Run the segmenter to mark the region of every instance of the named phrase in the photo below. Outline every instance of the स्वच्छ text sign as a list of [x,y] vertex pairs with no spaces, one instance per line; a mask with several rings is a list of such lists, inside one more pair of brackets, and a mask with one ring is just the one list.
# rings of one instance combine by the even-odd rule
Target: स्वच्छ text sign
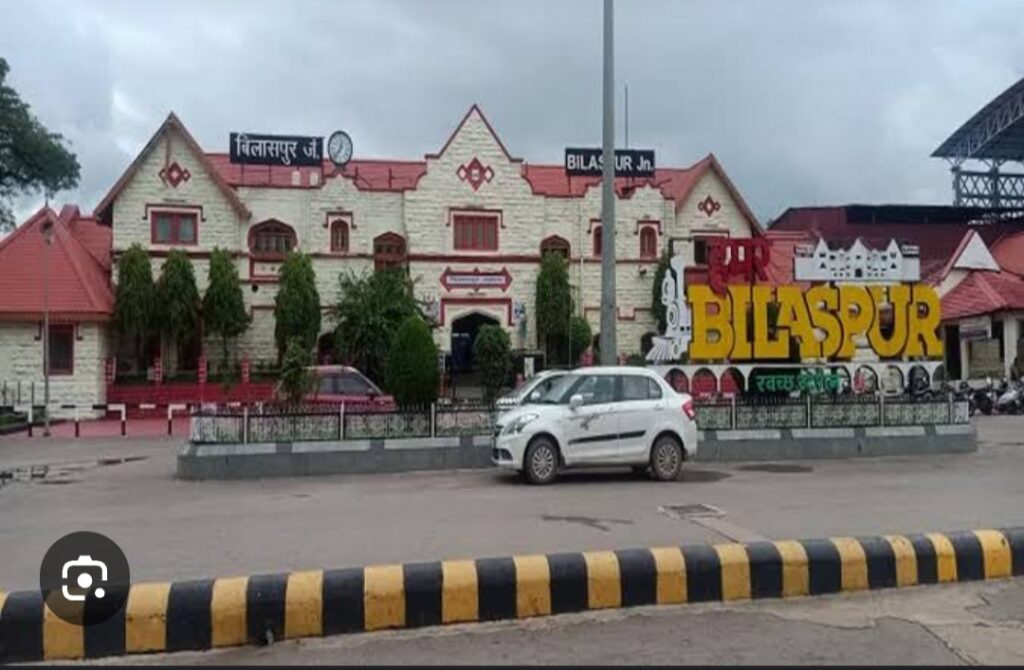
[[[818,284],[805,290],[798,286],[729,285],[726,296],[718,295],[709,285],[691,285],[686,288],[687,301],[692,309],[692,338],[689,345],[689,360],[785,360],[789,358],[791,339],[798,340],[800,358],[850,360],[856,351],[856,339],[866,337],[869,345],[880,358],[913,357],[937,358],[943,356],[943,344],[937,333],[941,317],[939,296],[929,284],[839,285]],[[890,305],[892,310],[891,327],[882,331],[881,305]],[[778,304],[774,327],[770,328],[772,302]]]

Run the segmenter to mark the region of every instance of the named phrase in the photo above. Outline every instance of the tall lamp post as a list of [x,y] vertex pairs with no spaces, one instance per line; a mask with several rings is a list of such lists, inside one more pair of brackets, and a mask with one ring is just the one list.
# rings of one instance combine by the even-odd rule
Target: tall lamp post
[[603,143],[601,231],[601,268],[600,363],[604,365],[615,365],[617,357],[617,319],[615,261],[615,205],[614,182],[615,171],[614,150],[614,113],[613,0],[604,0],[603,65]]
[[48,299],[50,278],[49,277],[49,249],[53,242],[54,231],[52,220],[46,220],[42,226],[42,232],[45,242],[43,253],[43,358],[44,392],[44,426],[43,433],[44,437],[50,437],[50,413],[49,409],[50,399],[50,388],[49,384],[50,368],[49,325],[49,308]]

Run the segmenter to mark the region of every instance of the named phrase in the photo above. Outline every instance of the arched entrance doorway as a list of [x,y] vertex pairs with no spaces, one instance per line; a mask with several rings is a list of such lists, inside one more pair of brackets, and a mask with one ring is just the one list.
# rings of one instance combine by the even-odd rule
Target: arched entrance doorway
[[499,325],[498,320],[488,315],[478,312],[472,312],[452,320],[451,330],[451,344],[452,366],[453,372],[465,372],[473,369],[473,346],[480,327],[487,325]]

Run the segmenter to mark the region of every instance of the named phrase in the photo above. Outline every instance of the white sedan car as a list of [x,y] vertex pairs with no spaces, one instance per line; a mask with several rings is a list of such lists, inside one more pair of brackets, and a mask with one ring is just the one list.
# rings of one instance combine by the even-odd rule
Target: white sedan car
[[642,367],[593,367],[579,369],[566,374],[536,403],[514,409],[500,416],[495,431],[492,460],[499,467],[520,471],[529,482],[539,484],[552,482],[561,468],[620,465],[649,470],[655,479],[666,481],[679,477],[683,461],[693,458],[697,450],[697,432],[691,396],[676,392],[662,377]]

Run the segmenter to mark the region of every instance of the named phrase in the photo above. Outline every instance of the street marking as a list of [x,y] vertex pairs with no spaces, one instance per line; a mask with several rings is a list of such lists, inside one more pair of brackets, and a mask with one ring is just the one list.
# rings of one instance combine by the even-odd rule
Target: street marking
[[978,530],[973,532],[980,542],[983,550],[984,568],[984,578],[989,579],[1007,577],[1011,576],[1012,570],[1012,556],[1007,538],[1000,532],[995,530]]
[[294,638],[308,636],[319,636],[323,634],[323,570],[295,572],[288,575],[285,596],[285,615],[284,638]]
[[864,549],[856,539],[848,537],[830,538],[839,552],[841,559],[841,587],[843,591],[867,590],[869,587],[867,561]]
[[442,561],[442,623],[469,622],[478,620],[478,594],[476,564],[474,560]]
[[513,556],[516,578],[516,613],[519,618],[551,614],[550,571],[547,557],[543,555]]
[[666,604],[685,603],[687,599],[686,572],[685,561],[681,550],[677,547],[660,547],[650,549],[655,561],[657,576],[657,604]]
[[937,580],[940,583],[951,582],[957,582],[957,565],[956,561],[955,550],[951,542],[945,535],[938,533],[929,533],[925,535],[932,543],[934,547],[936,556]]
[[131,586],[125,610],[125,649],[127,653],[138,653],[156,651],[164,651],[166,647],[166,634],[167,608],[171,586],[168,582],[138,584]]
[[884,536],[892,548],[895,560],[896,582],[897,587],[916,585],[918,581],[917,558],[911,541],[904,536]]
[[210,605],[211,621],[211,643],[213,647],[230,646],[244,644],[247,636],[246,603],[246,594],[248,577],[220,578],[214,581]]
[[401,564],[369,566],[364,569],[364,605],[365,627],[366,631],[394,627],[403,627],[405,623],[405,602],[403,568]]
[[782,578],[783,582],[782,593],[783,598],[805,596],[809,594],[809,573],[808,558],[803,545],[796,541],[777,541],[773,543],[782,558]]
[[583,557],[586,563],[587,571],[588,595],[588,609],[613,608],[621,606],[621,582],[618,561],[614,553],[610,551],[583,552]]
[[749,558],[742,544],[716,544],[714,548],[718,555],[720,565],[723,600],[745,600],[751,598],[751,586]]

